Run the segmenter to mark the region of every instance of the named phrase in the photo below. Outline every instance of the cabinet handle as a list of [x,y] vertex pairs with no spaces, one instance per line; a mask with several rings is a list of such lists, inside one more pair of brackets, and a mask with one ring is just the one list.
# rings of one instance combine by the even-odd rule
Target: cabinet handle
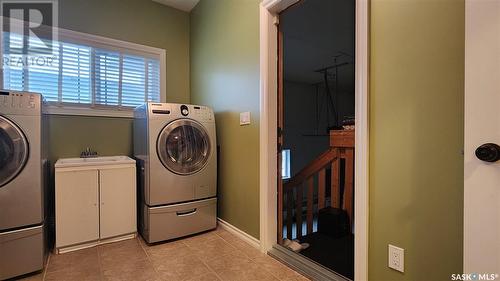
[[176,215],[179,216],[187,216],[195,214],[197,210],[197,208],[194,208],[189,210],[176,212]]

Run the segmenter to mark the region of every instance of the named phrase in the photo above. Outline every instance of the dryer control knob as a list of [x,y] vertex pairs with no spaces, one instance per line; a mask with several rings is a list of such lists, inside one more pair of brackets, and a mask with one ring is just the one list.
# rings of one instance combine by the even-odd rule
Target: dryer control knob
[[181,113],[183,116],[187,116],[189,113],[188,107],[186,105],[182,105],[180,109],[181,109]]

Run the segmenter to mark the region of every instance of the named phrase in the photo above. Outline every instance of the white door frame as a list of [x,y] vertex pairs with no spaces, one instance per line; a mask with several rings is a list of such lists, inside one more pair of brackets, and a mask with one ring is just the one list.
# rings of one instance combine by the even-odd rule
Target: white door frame
[[[277,29],[276,25],[278,13],[300,0],[264,0],[260,6],[260,126],[260,234],[261,250],[266,253],[277,241],[277,184],[276,180],[277,170]],[[356,6],[355,87],[355,112],[356,124],[355,141],[356,145],[355,154],[355,212],[356,216],[355,225],[355,265],[354,272],[355,280],[368,280],[368,201],[369,197],[368,182],[368,171],[369,125],[368,121],[369,45],[369,0],[356,0]]]

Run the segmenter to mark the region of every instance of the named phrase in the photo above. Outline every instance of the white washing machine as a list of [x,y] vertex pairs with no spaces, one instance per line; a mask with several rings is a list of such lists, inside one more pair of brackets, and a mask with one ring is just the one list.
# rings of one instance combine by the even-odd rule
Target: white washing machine
[[213,112],[210,108],[203,106],[167,103],[148,103],[135,109],[134,132],[134,154],[138,162],[139,214],[139,229],[145,240],[149,243],[172,239],[216,228],[217,161],[215,120]]
[[46,254],[45,239],[45,214],[44,209],[45,201],[45,185],[47,166],[44,136],[42,110],[42,98],[39,94],[23,92],[0,91],[0,254],[0,280],[40,270],[43,268]]

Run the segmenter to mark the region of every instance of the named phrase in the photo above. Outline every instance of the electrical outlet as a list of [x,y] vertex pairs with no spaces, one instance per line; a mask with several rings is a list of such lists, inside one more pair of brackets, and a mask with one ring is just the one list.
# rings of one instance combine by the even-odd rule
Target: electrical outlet
[[402,272],[404,272],[404,249],[397,247],[393,245],[389,244],[388,247],[388,266],[393,269]]

